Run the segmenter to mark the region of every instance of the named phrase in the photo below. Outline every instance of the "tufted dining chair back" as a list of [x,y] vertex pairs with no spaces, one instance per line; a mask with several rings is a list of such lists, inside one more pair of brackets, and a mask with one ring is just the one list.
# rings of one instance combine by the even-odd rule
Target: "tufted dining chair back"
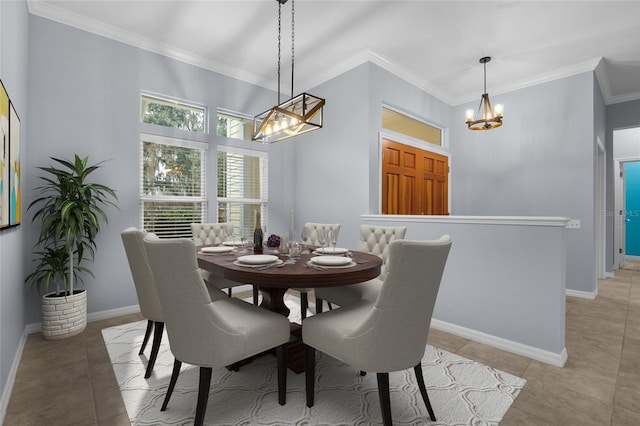
[[381,274],[375,279],[366,282],[346,286],[315,288],[316,304],[316,312],[322,312],[323,308],[323,302],[327,302],[330,309],[333,303],[342,306],[346,306],[364,299],[375,300],[384,280],[388,274],[389,268],[389,247],[392,242],[399,239],[404,239],[406,232],[406,226],[389,227],[368,225],[360,225],[360,236],[358,246],[358,251],[374,254],[382,258]]
[[233,235],[234,225],[228,222],[226,223],[191,223],[192,238],[196,246],[211,245],[215,245],[222,244],[226,238]]
[[325,231],[329,230],[339,232],[340,228],[340,224],[334,223],[335,224],[316,223],[308,222],[304,224],[304,228],[309,231],[308,244],[313,245],[320,246],[319,231],[323,230]]
[[383,262],[379,279],[384,280],[387,274],[387,265],[389,257],[389,246],[392,241],[399,239],[404,239],[406,232],[406,226],[389,227],[368,225],[360,225],[360,236],[358,246],[358,251],[367,252],[381,257]]

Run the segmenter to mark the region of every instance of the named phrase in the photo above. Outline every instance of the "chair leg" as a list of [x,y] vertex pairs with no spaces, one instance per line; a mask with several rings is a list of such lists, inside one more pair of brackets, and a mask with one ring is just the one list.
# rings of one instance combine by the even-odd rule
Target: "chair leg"
[[306,292],[302,292],[300,293],[301,307],[301,319],[303,320],[305,319],[307,315],[308,303],[308,293]]
[[145,335],[138,355],[142,355],[145,349],[149,339],[153,325],[154,321],[148,320]]
[[231,298],[232,296],[232,289],[230,286],[227,291],[228,293],[228,297]]
[[253,288],[253,304],[257,306],[258,304],[258,300],[259,294],[258,287],[254,285]]
[[314,403],[315,372],[315,362],[316,350],[308,345],[304,345],[305,351],[305,367],[306,389],[306,403],[307,407],[313,407]]
[[212,367],[200,367],[200,374],[199,383],[198,398],[196,412],[194,423],[195,426],[199,426],[203,425],[207,406],[210,384],[212,373]]
[[384,426],[392,426],[391,406],[390,402],[389,379],[389,373],[377,373],[378,389],[379,396]]
[[278,386],[278,396],[279,404],[282,406],[286,404],[287,375],[287,343],[281,345],[276,348],[277,364]]
[[428,397],[427,392],[424,381],[421,364],[419,362],[414,368],[414,370],[418,384],[421,394],[426,406],[429,413],[430,419],[435,422],[436,418]]
[[323,312],[323,300],[319,298],[316,297],[316,313],[318,313],[318,314]]
[[329,309],[330,310],[334,309],[332,308],[332,304],[329,302],[327,302]]
[[156,360],[159,350],[163,333],[164,327],[164,322],[154,322],[154,335],[151,353],[148,363],[145,375],[145,378],[149,378],[151,376]]
[[165,398],[160,411],[165,411],[166,409],[178,378],[180,371],[182,362],[175,358],[174,359],[174,364],[172,374]]

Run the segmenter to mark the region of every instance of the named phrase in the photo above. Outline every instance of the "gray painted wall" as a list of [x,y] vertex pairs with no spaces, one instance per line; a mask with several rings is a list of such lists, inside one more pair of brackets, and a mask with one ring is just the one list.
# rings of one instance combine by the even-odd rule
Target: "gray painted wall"
[[327,98],[324,128],[296,141],[294,146],[296,159],[295,194],[296,223],[301,225],[306,222],[341,223],[339,244],[350,247],[356,247],[359,236],[360,214],[379,213],[379,196],[380,174],[379,154],[380,150],[378,134],[381,130],[381,105],[386,104],[418,117],[427,117],[432,123],[448,128],[449,106],[372,63],[367,63],[349,71],[311,90],[312,94]]
[[[581,229],[567,232],[567,289],[593,293],[596,287],[595,272],[594,165],[594,110],[593,87],[594,73],[589,72],[497,96],[491,102],[505,104],[504,126],[490,131],[469,131],[463,126],[451,126],[452,179],[452,215],[467,215],[561,216],[581,220]],[[453,107],[451,122],[463,122],[465,109],[478,107],[475,103]]]
[[470,338],[481,341],[483,337],[494,337],[483,342],[545,362],[562,365],[561,359],[565,346],[565,240],[568,232],[558,218],[550,219],[543,225],[525,222],[514,223],[499,217],[492,218],[480,217],[473,224],[468,215],[462,218],[455,216],[422,218],[413,216],[370,216],[362,217],[363,224],[383,226],[406,226],[408,239],[427,240],[435,239],[447,233],[453,240],[434,310],[434,320],[444,321],[446,326],[458,326],[470,331]]
[[[137,300],[119,234],[127,226],[139,226],[139,132],[181,137],[187,132],[139,123],[140,93],[144,90],[189,100],[208,106],[213,116],[217,107],[250,113],[256,113],[272,105],[277,97],[273,92],[117,42],[37,17],[31,17],[30,37],[29,114],[31,119],[29,144],[25,146],[25,172],[30,178],[24,180],[24,205],[28,204],[33,197],[32,190],[37,183],[35,167],[50,164],[49,156],[69,157],[76,153],[89,156],[93,162],[108,160],[95,176],[117,190],[120,210],[107,209],[111,220],[99,237],[96,260],[92,267],[96,279],[86,278],[89,313],[136,305]],[[216,145],[229,142],[214,135],[201,135],[200,139],[209,143],[208,192],[211,199],[215,199],[216,178]],[[271,200],[276,206],[290,203],[292,193],[280,179],[274,178],[281,190],[272,192]],[[26,322],[32,324],[40,321],[40,302],[34,297],[27,302]],[[27,267],[31,259],[30,248],[36,238],[36,230],[26,230],[24,256]],[[271,164],[274,171],[282,170],[278,159],[287,157],[275,149]],[[210,220],[215,220],[215,204],[209,208]],[[250,142],[236,141],[234,145],[247,147]],[[262,150],[268,147],[255,144]]]
[[[24,249],[23,236],[28,225],[23,219],[23,225],[0,231],[0,387],[3,405],[0,417],[1,422],[5,408],[4,403],[8,402],[8,397],[5,393],[9,375],[24,331],[25,288],[23,284],[24,271],[23,266]],[[28,93],[27,89],[28,45],[28,23],[29,17],[25,1],[18,2],[0,2],[0,77],[15,107],[21,121],[21,136],[23,148],[27,142],[29,135],[27,127],[29,122],[27,113]]]

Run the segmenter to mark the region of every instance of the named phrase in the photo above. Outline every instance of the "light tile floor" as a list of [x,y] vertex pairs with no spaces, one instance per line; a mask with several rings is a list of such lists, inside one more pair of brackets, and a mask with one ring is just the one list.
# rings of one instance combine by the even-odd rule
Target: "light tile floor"
[[[640,271],[618,270],[615,278],[599,281],[598,298],[591,300],[568,297],[566,305],[566,343],[568,362],[564,368],[555,367],[437,330],[430,331],[428,343],[527,379],[528,383],[505,416],[500,425],[523,425],[636,426],[640,424]],[[25,347],[3,425],[106,425],[111,426],[130,425],[117,385],[100,330],[106,327],[144,319],[139,313],[90,323],[82,334],[62,341],[46,341],[38,334],[29,335]]]

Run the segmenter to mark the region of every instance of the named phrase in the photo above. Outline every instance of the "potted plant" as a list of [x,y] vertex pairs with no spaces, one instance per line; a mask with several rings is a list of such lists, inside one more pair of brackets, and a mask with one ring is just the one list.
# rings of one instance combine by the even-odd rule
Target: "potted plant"
[[[83,263],[93,261],[96,247],[96,238],[100,230],[101,222],[109,222],[103,208],[108,205],[114,205],[117,198],[114,190],[102,184],[88,182],[89,175],[101,167],[102,162],[94,165],[88,165],[88,157],[81,158],[76,154],[73,161],[51,157],[58,167],[38,167],[47,175],[38,177],[44,183],[35,189],[41,195],[31,203],[27,210],[36,209],[31,222],[40,221],[41,225],[39,238],[35,246],[40,249],[34,252],[37,265],[35,270],[24,280],[29,287],[36,286],[42,295],[43,327],[43,336],[48,339],[58,339],[75,335],[83,331],[86,326],[86,289],[74,289],[74,282],[81,279],[81,274],[94,275]],[[55,291],[49,292],[50,285],[55,283]]]

